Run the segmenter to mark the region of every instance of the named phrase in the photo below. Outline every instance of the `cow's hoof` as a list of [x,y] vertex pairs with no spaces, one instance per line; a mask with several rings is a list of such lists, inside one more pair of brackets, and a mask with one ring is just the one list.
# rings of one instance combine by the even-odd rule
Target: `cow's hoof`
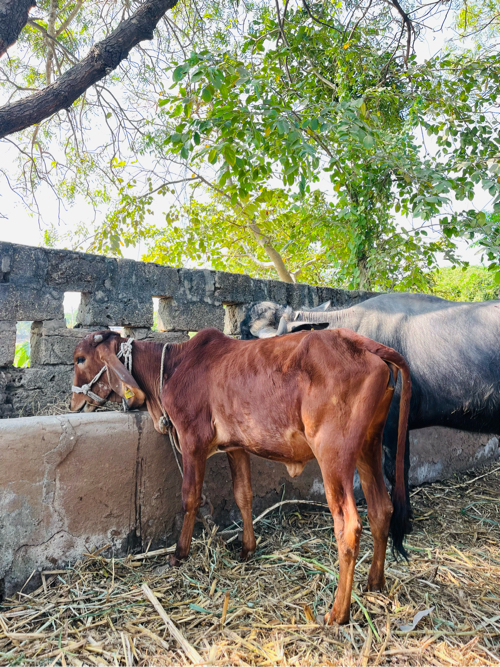
[[253,555],[255,553],[255,549],[250,550],[242,549],[241,553],[240,554],[240,559],[243,563],[244,562],[248,561]]
[[330,612],[325,613],[325,625],[331,625],[335,623],[340,625],[348,623],[350,619],[350,609],[347,614],[343,613],[343,614],[336,612],[335,608]]
[[181,562],[175,555],[171,555],[169,563],[170,563],[170,567],[176,567],[180,566]]
[[384,577],[380,580],[381,579],[376,579],[372,580],[369,578],[367,586],[367,590],[370,592],[382,592],[385,586],[385,577]]

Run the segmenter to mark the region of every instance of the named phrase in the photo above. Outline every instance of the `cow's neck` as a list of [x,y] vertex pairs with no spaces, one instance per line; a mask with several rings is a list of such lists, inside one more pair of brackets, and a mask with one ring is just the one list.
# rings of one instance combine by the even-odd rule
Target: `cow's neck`
[[[156,423],[162,414],[160,391],[160,375],[161,361],[164,344],[147,341],[134,341],[132,360],[132,374],[137,383],[146,395],[147,408]],[[189,351],[193,344],[191,340],[184,343],[173,343],[165,350],[164,359],[164,365],[163,384],[171,376]]]

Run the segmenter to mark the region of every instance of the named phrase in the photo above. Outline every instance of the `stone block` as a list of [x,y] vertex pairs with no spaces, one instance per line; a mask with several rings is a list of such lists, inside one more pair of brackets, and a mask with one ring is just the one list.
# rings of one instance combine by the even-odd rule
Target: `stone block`
[[60,319],[64,317],[64,310],[63,306],[64,292],[54,288],[28,285],[20,286],[9,283],[0,283],[0,320],[33,321],[53,319]]
[[215,271],[205,270],[179,269],[179,292],[177,298],[178,301],[202,301],[213,304],[220,304],[222,303],[215,291]]
[[149,263],[144,265],[146,278],[148,282],[151,296],[156,297],[176,297],[179,291],[179,269],[171,267]]
[[8,283],[10,280],[10,273],[12,266],[12,259],[13,249],[11,244],[0,243],[0,283]]
[[268,295],[267,300],[282,305],[286,305],[291,297],[292,292],[294,287],[295,286],[291,284],[273,280],[268,280]]
[[234,274],[217,271],[215,274],[215,291],[216,299],[221,302],[230,304],[249,303],[253,301],[254,293],[254,280],[249,276],[242,274]]
[[227,305],[225,308],[225,313],[224,332],[226,335],[240,337],[240,322],[244,319],[248,307],[245,303],[241,305]]
[[54,365],[47,367],[31,367],[24,370],[24,374],[22,386],[26,391],[32,391],[41,390],[54,395],[69,395],[71,392],[73,369],[67,365]]
[[9,282],[18,286],[33,287],[40,287],[46,284],[46,280],[48,265],[46,250],[42,248],[13,244],[12,245],[11,259],[9,277]]
[[152,298],[148,295],[141,296],[123,291],[120,300],[115,293],[108,290],[99,290],[93,293],[83,293],[77,317],[77,323],[83,327],[106,326],[129,326],[150,328],[153,324],[153,305]]
[[21,382],[9,389],[9,400],[17,417],[45,414],[50,414],[54,412],[54,406],[57,406],[57,412],[61,413],[61,408],[69,410],[69,405],[74,372],[72,365],[30,367],[22,370]]
[[214,327],[224,332],[224,321],[225,315],[223,305],[214,305],[202,301],[189,303],[190,302],[178,302],[173,299],[160,299],[158,314],[158,329],[165,331],[198,331],[205,328]]
[[0,366],[9,366],[13,364],[15,355],[16,333],[16,320],[11,321],[0,321]]
[[269,300],[268,287],[270,281],[266,280],[258,279],[253,279],[253,295],[252,302],[266,301]]
[[65,291],[85,292],[100,289],[113,289],[116,285],[116,278],[118,267],[117,260],[101,256],[62,250],[46,249],[48,263],[47,284],[51,286],[59,287]]
[[31,334],[31,366],[50,365],[73,364],[73,356],[76,345],[89,331],[80,328],[74,329],[66,328],[64,322],[59,321],[57,322],[36,322],[32,325]]
[[298,283],[293,285],[293,290],[289,298],[288,305],[295,309],[310,308],[319,305],[319,299],[318,292],[316,287],[305,284]]

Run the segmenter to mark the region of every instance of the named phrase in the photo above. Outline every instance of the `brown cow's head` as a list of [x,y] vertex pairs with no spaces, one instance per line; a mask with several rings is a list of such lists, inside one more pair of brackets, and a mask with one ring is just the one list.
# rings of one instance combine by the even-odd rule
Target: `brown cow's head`
[[[131,410],[137,408],[145,402],[145,395],[129,372],[117,357],[121,343],[125,341],[117,332],[106,330],[89,334],[76,346],[74,354],[74,364],[75,372],[73,384],[78,387],[91,383],[93,379],[105,365],[106,370],[95,384],[91,387],[91,391],[102,398],[114,402],[119,402],[123,399]],[[71,411],[77,412],[82,410],[86,412],[94,411],[99,404],[86,394],[73,393],[70,406]]]

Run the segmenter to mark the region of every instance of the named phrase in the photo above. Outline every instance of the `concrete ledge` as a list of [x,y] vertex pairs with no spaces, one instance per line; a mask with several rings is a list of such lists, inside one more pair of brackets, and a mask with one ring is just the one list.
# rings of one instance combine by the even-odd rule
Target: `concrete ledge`
[[[167,438],[156,433],[148,413],[98,413],[42,417],[32,417],[0,421],[0,579],[0,593],[11,594],[34,570],[53,569],[77,559],[82,553],[111,543],[117,556],[128,551],[169,544],[175,541],[180,525],[181,497],[181,479]],[[498,439],[493,436],[469,434],[445,429],[428,429],[412,433],[412,479],[415,484],[444,478],[499,455]],[[254,513],[279,500],[284,490],[287,497],[307,498],[324,500],[324,488],[317,464],[312,461],[298,478],[290,479],[283,465],[252,457]],[[208,460],[204,492],[214,507],[214,518],[221,526],[240,518],[233,498],[231,479],[226,457],[217,455]]]

